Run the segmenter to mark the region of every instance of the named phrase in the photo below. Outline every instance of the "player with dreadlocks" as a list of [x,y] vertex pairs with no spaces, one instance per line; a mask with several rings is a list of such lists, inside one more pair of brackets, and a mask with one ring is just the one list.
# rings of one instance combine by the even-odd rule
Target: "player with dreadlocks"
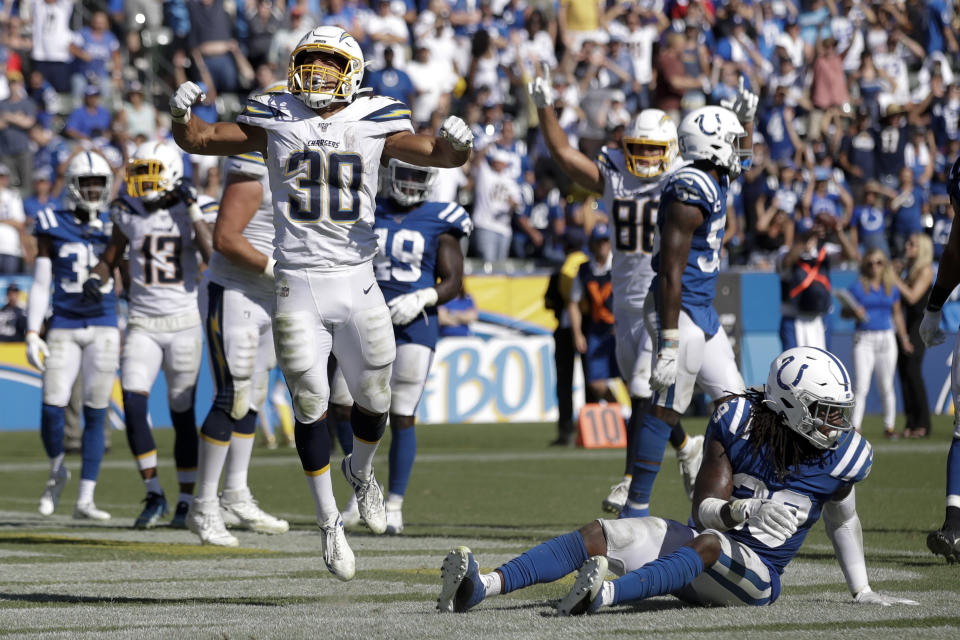
[[[465,546],[449,552],[441,569],[443,585],[437,607],[442,611],[465,612],[487,597],[538,583],[554,581],[581,567],[573,587],[557,606],[559,615],[575,615],[659,595],[671,594],[693,605],[764,605],[773,603],[781,593],[780,574],[798,551],[806,535],[821,514],[854,602],[864,604],[918,604],[911,600],[873,593],[867,579],[860,522],[856,511],[854,484],[867,477],[872,464],[871,444],[852,429],[849,417],[855,401],[845,366],[831,353],[807,346],[787,350],[773,361],[765,388],[727,397],[718,407],[707,426],[703,462],[696,482],[693,504],[695,528],[656,516],[597,521],[531,549],[488,574],[480,574],[477,561]],[[605,583],[607,569],[622,577]]]

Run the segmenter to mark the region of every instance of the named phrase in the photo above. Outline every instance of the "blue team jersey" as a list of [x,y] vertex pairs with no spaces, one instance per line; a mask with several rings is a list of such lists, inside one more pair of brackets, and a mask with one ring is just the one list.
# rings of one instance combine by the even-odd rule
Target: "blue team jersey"
[[[436,267],[439,236],[449,232],[456,237],[467,236],[472,232],[472,221],[466,211],[456,203],[427,202],[411,209],[405,209],[386,199],[380,199],[376,210],[374,230],[378,238],[379,252],[374,260],[376,278],[386,300],[423,288],[432,287],[436,284]],[[438,335],[437,309],[432,306],[410,324],[394,327],[397,344],[414,343],[434,349]]]
[[51,241],[51,260],[54,291],[52,298],[53,315],[48,327],[58,329],[81,328],[89,326],[117,326],[116,301],[112,280],[104,285],[105,292],[101,301],[96,304],[83,298],[83,285],[107,244],[113,226],[106,211],[99,214],[99,224],[82,224],[72,211],[44,209],[38,213],[34,234],[39,238],[46,237]]
[[771,574],[782,574],[785,566],[793,559],[810,529],[820,517],[823,505],[830,500],[843,488],[866,478],[870,471],[873,460],[872,446],[861,435],[851,430],[842,435],[836,448],[825,452],[816,460],[798,465],[785,479],[779,480],[771,464],[757,455],[748,440],[750,436],[750,412],[754,403],[750,398],[736,397],[719,406],[708,425],[706,433],[707,441],[714,439],[722,444],[732,466],[734,486],[733,498],[760,498],[776,500],[796,508],[799,526],[793,536],[781,542],[744,524],[727,532],[729,537],[751,548],[772,569]]
[[[676,170],[665,182],[660,201],[660,210],[665,212],[673,200],[702,209],[705,221],[695,230],[681,284],[682,291],[681,306],[708,337],[718,333],[719,319],[713,306],[720,261],[719,255],[725,231],[726,221],[727,192],[729,188],[729,178],[723,175],[719,184],[708,174],[693,166],[686,166]],[[657,221],[661,234],[666,216],[662,214]],[[653,268],[659,272],[659,252],[653,259]],[[657,291],[659,274],[651,285]]]

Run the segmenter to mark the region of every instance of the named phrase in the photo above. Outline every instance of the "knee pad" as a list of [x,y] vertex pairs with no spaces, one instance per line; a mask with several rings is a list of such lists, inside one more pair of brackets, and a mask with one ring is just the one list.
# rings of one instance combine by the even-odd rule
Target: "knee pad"
[[260,372],[252,379],[250,395],[249,409],[253,411],[259,411],[266,400],[269,388],[269,368],[267,370]]
[[252,378],[256,361],[258,341],[258,335],[255,329],[245,328],[228,334],[225,338],[227,349],[226,356],[233,387],[230,407],[224,407],[229,413],[232,419],[238,420],[244,417],[251,407],[252,395]]
[[321,394],[306,388],[299,388],[294,391],[292,396],[294,411],[296,417],[298,421],[309,424],[315,422],[323,416],[327,409],[327,396],[325,393]]
[[388,365],[383,368],[365,371],[361,374],[360,385],[360,393],[356,394],[355,402],[370,412],[379,414],[385,413],[390,409],[391,397],[390,380],[392,367]]
[[107,407],[119,364],[119,335],[116,329],[111,328],[96,336],[94,349],[96,349],[93,360],[93,371],[83,371],[84,396],[84,405],[96,409],[102,409]]
[[316,347],[314,338],[313,323],[318,320],[306,312],[292,312],[290,313],[278,313],[274,316],[273,325],[276,354],[285,375],[303,374],[313,366],[316,356]]
[[355,323],[359,333],[361,349],[365,365],[375,368],[389,366],[396,358],[396,346],[392,322],[388,308],[384,305],[360,311],[356,316]]
[[65,406],[69,403],[75,379],[69,379],[72,368],[67,366],[68,355],[67,348],[70,339],[64,334],[58,332],[48,340],[49,355],[45,359],[45,370],[42,377],[43,381],[42,394],[44,404],[61,407]]

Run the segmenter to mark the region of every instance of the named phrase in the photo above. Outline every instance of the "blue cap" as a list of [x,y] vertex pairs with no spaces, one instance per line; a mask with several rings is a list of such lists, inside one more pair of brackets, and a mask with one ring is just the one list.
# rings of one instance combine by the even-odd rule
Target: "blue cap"
[[814,168],[814,173],[815,181],[827,181],[831,179],[832,175],[832,171],[826,167],[819,166]]
[[591,231],[589,238],[591,242],[606,240],[610,240],[609,226],[603,223],[596,224]]

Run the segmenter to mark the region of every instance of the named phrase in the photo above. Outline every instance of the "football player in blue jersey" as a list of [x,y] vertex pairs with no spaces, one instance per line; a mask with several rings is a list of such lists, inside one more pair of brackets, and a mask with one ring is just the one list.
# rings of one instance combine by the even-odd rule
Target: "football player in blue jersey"
[[[437,306],[455,298],[460,289],[463,275],[463,257],[459,241],[471,233],[473,226],[468,213],[456,203],[426,202],[426,195],[438,177],[437,168],[417,166],[392,158],[386,167],[383,187],[376,211],[375,229],[380,250],[374,261],[375,275],[390,309],[397,346],[397,354],[391,378],[389,473],[388,492],[385,502],[387,533],[398,534],[403,530],[402,505],[416,455],[415,416],[428,376],[439,332]],[[347,391],[340,375],[332,394],[339,404],[349,406],[350,402],[344,395]]]
[[[64,177],[66,185],[63,210],[43,209],[38,212],[35,230],[38,251],[27,309],[27,358],[32,365],[43,372],[41,435],[50,463],[50,476],[40,501],[39,512],[46,516],[53,515],[70,474],[64,463],[64,415],[77,375],[82,373],[84,428],[83,432],[81,479],[73,518],[107,520],[111,515],[95,506],[94,491],[104,450],[104,424],[110,395],[119,362],[120,339],[117,327],[116,304],[112,278],[104,281],[101,299],[93,303],[83,296],[83,285],[109,238],[111,224],[105,210],[112,193],[113,173],[105,158],[93,151],[76,154],[69,162]],[[53,310],[45,340],[40,337],[40,330],[52,296]]]
[[[960,404],[960,339],[954,345],[951,375],[952,393],[955,410],[954,431],[947,461],[946,513],[944,523],[940,529],[929,534],[927,540],[927,546],[933,553],[945,556],[949,563],[960,561],[960,412],[956,409]],[[949,238],[941,259],[937,274],[919,330],[921,338],[927,347],[941,344],[945,339],[945,333],[941,326],[941,308],[960,281],[960,227],[955,222],[951,228]],[[948,175],[948,192],[954,212],[960,215],[960,157],[954,163]]]
[[649,412],[644,415],[635,438],[635,463],[627,500],[620,517],[648,516],[653,485],[673,428],[688,407],[696,382],[705,388],[738,393],[744,389],[731,346],[713,306],[720,263],[720,252],[727,220],[727,194],[731,179],[737,178],[742,171],[741,159],[752,152],[752,131],[758,97],[745,88],[742,79],[732,109],[713,106],[696,109],[685,117],[677,130],[680,153],[689,163],[670,174],[662,188],[659,217],[660,245],[654,260],[655,276],[646,299],[644,312],[650,337],[657,346],[650,383],[654,393]]
[[[438,606],[441,611],[465,612],[487,597],[560,578],[581,567],[572,589],[558,604],[559,615],[575,615],[668,593],[694,605],[771,605],[781,593],[780,575],[796,554],[811,527],[822,516],[854,603],[884,605],[918,603],[871,591],[867,577],[860,520],[856,510],[854,485],[868,476],[873,458],[871,445],[851,428],[850,417],[854,403],[850,378],[843,364],[831,353],[812,347],[799,347],[781,353],[771,365],[765,387],[729,396],[718,406],[707,427],[703,462],[697,479],[692,510],[696,528],[674,521],[653,517],[600,520],[539,545],[487,574],[479,574],[477,561],[465,546],[450,551],[441,568],[443,584]],[[608,570],[622,577],[605,583]]]

